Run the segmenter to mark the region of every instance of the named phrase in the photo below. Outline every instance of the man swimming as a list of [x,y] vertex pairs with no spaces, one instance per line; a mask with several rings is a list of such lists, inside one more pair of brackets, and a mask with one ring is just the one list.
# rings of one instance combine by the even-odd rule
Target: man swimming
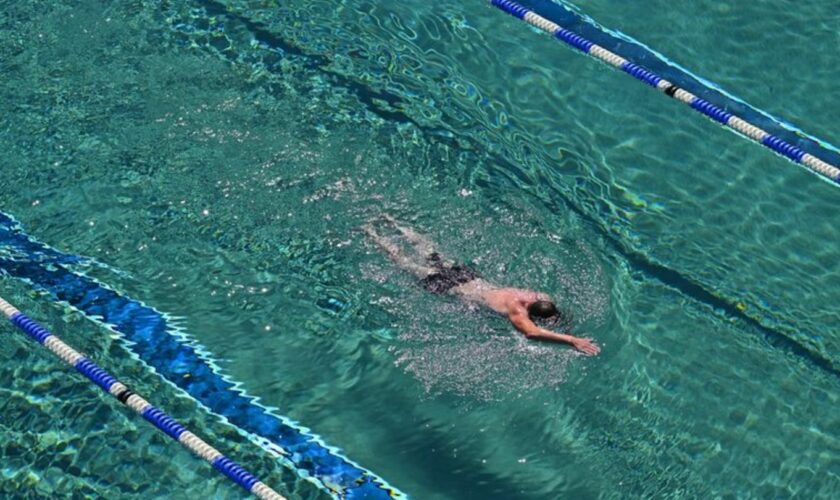
[[485,305],[495,311],[508,317],[514,327],[529,339],[567,343],[587,355],[597,355],[601,348],[591,339],[553,332],[537,325],[535,321],[564,320],[563,316],[548,295],[525,289],[499,287],[481,278],[472,268],[445,260],[435,249],[432,242],[412,229],[399,224],[391,217],[386,215],[382,217],[406,238],[415,251],[415,255],[410,255],[389,239],[378,234],[370,222],[363,226],[364,231],[401,267],[412,272],[420,278],[420,283],[430,292],[436,294],[454,294],[465,300]]

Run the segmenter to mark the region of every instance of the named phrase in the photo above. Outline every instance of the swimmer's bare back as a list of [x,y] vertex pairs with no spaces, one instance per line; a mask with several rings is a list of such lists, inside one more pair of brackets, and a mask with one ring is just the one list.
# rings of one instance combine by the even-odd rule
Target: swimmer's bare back
[[600,352],[600,348],[592,339],[557,333],[541,328],[532,321],[528,313],[528,306],[539,300],[550,300],[548,295],[528,290],[512,288],[499,288],[483,279],[479,278],[454,288],[452,292],[467,300],[480,303],[503,315],[507,316],[515,328],[524,334],[527,339],[566,343],[585,354],[592,356],[596,355]]
[[409,242],[415,252],[406,252],[389,239],[378,234],[371,222],[361,227],[399,266],[417,275],[426,288],[433,293],[444,293],[455,294],[463,299],[484,305],[501,314],[507,316],[515,328],[521,332],[529,339],[566,343],[587,355],[597,355],[600,351],[599,346],[591,339],[556,333],[540,327],[531,320],[528,309],[536,303],[546,302],[555,308],[547,295],[528,290],[499,287],[481,278],[469,268],[445,261],[434,249],[434,244],[424,236],[417,233],[412,229],[399,224],[392,217],[385,215],[384,219],[395,227]]

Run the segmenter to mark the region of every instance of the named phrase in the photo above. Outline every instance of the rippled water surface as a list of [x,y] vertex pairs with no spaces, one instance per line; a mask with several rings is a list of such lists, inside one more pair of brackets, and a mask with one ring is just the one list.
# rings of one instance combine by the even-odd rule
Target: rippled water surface
[[[114,3],[81,1],[0,2],[0,148],[0,210],[17,218],[30,236],[68,253],[94,258],[86,273],[120,292],[168,314],[242,387],[413,498],[837,498],[840,494],[840,312],[837,206],[840,190],[621,74],[477,1],[439,2],[176,0]],[[3,326],[0,415],[4,497],[58,496],[240,498],[242,492],[8,326]],[[835,2],[708,2],[622,2],[598,0],[575,6],[608,27],[625,32],[748,101],[836,145],[840,140],[837,93],[840,22]],[[386,212],[434,238],[443,253],[473,264],[489,281],[548,291],[574,314],[578,329],[603,345],[601,356],[584,359],[562,346],[528,343],[500,317],[424,291],[371,244],[359,226]],[[5,276],[0,293],[292,498],[328,498],[138,361],[114,333],[20,281]]]

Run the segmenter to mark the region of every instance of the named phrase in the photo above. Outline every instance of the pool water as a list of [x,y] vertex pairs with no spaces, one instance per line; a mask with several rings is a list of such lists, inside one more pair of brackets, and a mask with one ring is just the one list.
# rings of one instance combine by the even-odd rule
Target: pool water
[[[836,187],[649,89],[480,2],[240,1],[179,0],[117,3],[82,0],[7,4],[0,13],[0,148],[0,210],[15,217],[33,239],[93,261],[76,271],[167,314],[180,331],[187,332],[231,380],[412,498],[836,498],[840,493],[840,335],[840,265],[837,258]],[[3,326],[0,415],[4,497],[241,498],[243,491],[95,388],[10,326]],[[834,144],[840,143],[840,110],[833,101],[840,22],[833,2],[812,0],[791,11],[784,2],[646,2],[645,6],[602,0],[576,5],[603,25],[623,31],[758,107]],[[604,348],[597,358],[583,358],[563,346],[529,343],[500,318],[450,299],[425,293],[410,275],[396,268],[358,229],[385,212],[435,239],[443,253],[473,264],[489,281],[547,291],[574,314],[579,329]],[[115,333],[25,281],[5,276],[1,294],[290,498],[328,498],[328,493],[300,477],[148,367]]]

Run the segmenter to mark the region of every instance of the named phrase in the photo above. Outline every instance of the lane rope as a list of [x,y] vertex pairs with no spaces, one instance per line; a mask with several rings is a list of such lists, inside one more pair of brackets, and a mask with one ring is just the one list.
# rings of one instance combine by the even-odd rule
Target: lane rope
[[284,497],[259,480],[257,477],[188,430],[184,426],[137,394],[92,361],[74,349],[5,300],[0,296],[0,310],[14,325],[53,353],[119,401],[133,410],[160,430],[181,444],[197,456],[203,459],[234,482],[262,500],[286,500]]
[[634,63],[543,17],[513,0],[489,0],[490,4],[511,15],[559,39],[572,47],[597,58],[629,74],[635,78],[655,88],[666,95],[684,103],[697,111],[794,162],[804,166],[828,180],[840,184],[840,169],[786,141],[781,139],[714,104],[681,88],[642,66]]
[[233,427],[252,442],[276,457],[300,477],[329,493],[333,498],[349,500],[388,500],[405,498],[404,494],[373,473],[348,458],[309,429],[260,403],[259,399],[247,393],[242,383],[227,376],[215,361],[209,351],[176,324],[170,316],[119,292],[79,270],[92,264],[89,258],[61,252],[29,236],[12,216],[0,211],[0,275],[18,279],[48,294],[53,300],[71,307],[96,323],[119,335],[123,345],[133,357],[173,386],[182,391],[212,415]]

